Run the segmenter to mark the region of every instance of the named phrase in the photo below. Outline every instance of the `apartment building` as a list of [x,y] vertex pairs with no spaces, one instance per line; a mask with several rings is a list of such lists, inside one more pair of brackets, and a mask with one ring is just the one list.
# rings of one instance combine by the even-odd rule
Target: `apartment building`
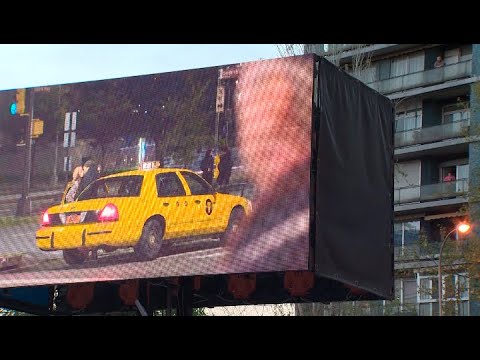
[[[366,305],[368,314],[402,314],[437,315],[439,306],[438,283],[437,274],[439,246],[445,235],[467,216],[476,205],[472,202],[469,190],[478,189],[480,162],[478,127],[480,116],[477,110],[480,94],[480,44],[317,44],[305,46],[305,52],[313,52],[328,57],[344,70],[395,102],[395,170],[394,203],[395,221],[394,228],[396,301]],[[443,280],[444,314],[465,316],[480,314],[478,303],[471,296],[471,282],[467,273],[444,271]],[[461,249],[465,236],[453,232],[449,240]],[[329,314],[329,307],[325,306],[325,314]]]

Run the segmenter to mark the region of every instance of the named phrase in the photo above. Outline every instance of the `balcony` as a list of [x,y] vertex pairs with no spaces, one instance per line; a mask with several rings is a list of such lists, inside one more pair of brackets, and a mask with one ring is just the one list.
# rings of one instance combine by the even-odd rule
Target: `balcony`
[[468,179],[462,179],[454,181],[420,186],[412,186],[394,189],[394,201],[395,205],[416,202],[424,202],[457,197],[465,195],[468,191]]
[[394,261],[402,261],[423,260],[427,258],[438,256],[440,245],[437,241],[432,243],[428,243],[428,245],[420,245],[420,243],[414,245],[402,246],[394,246]]
[[395,133],[395,148],[404,147],[414,145],[431,143],[453,138],[464,137],[468,135],[468,130],[470,122],[470,119],[463,120],[441,125],[422,128],[398,132]]
[[[472,75],[472,60],[461,62],[434,69],[416,72],[379,81],[367,82],[370,87],[383,94],[388,94],[410,89],[420,87],[428,86],[446,82],[452,80],[469,77]],[[360,75],[360,80],[362,80]]]
[[[316,53],[322,56],[326,56],[331,62],[333,57],[338,56],[334,54],[340,53],[340,64],[351,62],[353,57],[362,54],[368,57],[374,57],[421,46],[422,44],[305,44],[305,53]],[[328,47],[324,46],[328,45]]]
[[[430,259],[438,259],[441,244],[439,241],[435,242],[430,241],[421,245],[419,240],[418,243],[411,245],[405,245],[403,246],[399,245],[394,247],[394,261],[418,261]],[[460,257],[472,246],[471,240],[467,238],[463,238],[460,240],[456,240],[452,237],[448,242],[443,253],[446,255],[455,257],[455,259],[450,259],[456,262],[461,261]]]

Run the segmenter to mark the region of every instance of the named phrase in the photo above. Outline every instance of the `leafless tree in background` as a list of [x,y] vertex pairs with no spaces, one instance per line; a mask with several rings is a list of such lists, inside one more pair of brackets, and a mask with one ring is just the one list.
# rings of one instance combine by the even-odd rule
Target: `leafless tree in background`
[[[326,60],[328,60],[337,66],[340,66],[342,55],[351,54],[351,60],[348,60],[343,66],[345,70],[352,75],[363,81],[368,81],[368,79],[365,75],[366,71],[371,65],[371,52],[365,50],[372,44],[327,44],[328,48],[324,48]],[[290,56],[296,56],[314,52],[319,53],[318,44],[277,44],[277,49],[281,57]]]
[[276,44],[277,48],[278,51],[281,57],[284,57],[301,55],[305,54],[304,47],[305,49],[306,44]]

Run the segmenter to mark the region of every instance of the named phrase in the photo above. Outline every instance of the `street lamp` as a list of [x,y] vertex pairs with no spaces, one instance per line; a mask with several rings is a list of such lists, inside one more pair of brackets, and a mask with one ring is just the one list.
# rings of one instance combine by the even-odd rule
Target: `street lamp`
[[469,224],[465,223],[460,223],[452,230],[445,236],[441,244],[440,249],[438,263],[438,288],[439,310],[439,316],[443,316],[442,311],[443,296],[442,289],[443,288],[442,283],[442,277],[441,262],[443,249],[446,242],[449,237],[453,232],[458,230],[461,233],[465,233],[469,231],[471,227]]

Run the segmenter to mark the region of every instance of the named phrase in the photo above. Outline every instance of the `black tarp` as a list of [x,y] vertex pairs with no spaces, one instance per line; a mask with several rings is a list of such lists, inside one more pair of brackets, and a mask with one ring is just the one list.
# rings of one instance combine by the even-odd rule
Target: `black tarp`
[[316,64],[317,74],[314,98],[314,117],[316,137],[314,147],[316,154],[315,196],[314,241],[315,245],[313,265],[317,276],[328,278],[366,290],[380,298],[392,299],[394,292],[393,269],[393,135],[394,107],[390,100],[349,75],[323,58],[318,58]]

